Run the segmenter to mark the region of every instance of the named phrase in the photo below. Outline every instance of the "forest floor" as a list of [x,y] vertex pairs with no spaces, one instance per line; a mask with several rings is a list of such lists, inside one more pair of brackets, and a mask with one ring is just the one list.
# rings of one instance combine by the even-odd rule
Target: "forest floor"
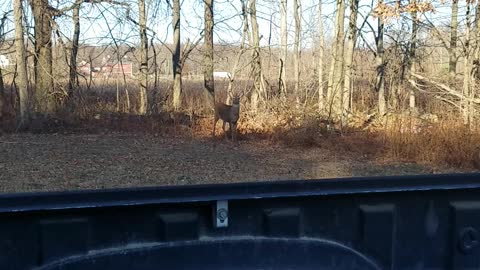
[[23,134],[5,134],[0,136],[0,193],[13,192],[47,191],[173,185],[279,180],[330,178],[336,177],[444,173],[452,170],[427,167],[417,164],[381,159],[375,151],[367,151],[361,155],[356,151],[338,151],[333,147],[291,147],[260,140],[242,140],[234,143],[219,136],[215,138],[188,138],[127,133],[93,134]]

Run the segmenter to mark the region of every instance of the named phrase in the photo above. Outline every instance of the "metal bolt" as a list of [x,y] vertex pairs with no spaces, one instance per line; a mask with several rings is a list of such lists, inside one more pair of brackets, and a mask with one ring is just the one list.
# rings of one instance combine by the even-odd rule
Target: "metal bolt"
[[226,209],[222,208],[217,211],[217,213],[218,219],[223,223],[228,217],[228,211]]
[[216,211],[213,212],[214,216],[214,220],[215,226],[216,228],[227,227],[228,227],[229,223],[228,212],[228,201],[226,200],[221,200],[216,202]]

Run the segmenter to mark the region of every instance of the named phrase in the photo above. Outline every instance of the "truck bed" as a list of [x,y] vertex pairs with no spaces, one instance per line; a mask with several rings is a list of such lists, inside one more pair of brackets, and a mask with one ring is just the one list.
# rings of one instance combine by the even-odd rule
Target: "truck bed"
[[480,269],[480,174],[475,174],[359,178],[169,187],[41,193],[0,194],[0,269],[22,270],[27,269],[84,269],[125,269],[134,270],[167,269]]

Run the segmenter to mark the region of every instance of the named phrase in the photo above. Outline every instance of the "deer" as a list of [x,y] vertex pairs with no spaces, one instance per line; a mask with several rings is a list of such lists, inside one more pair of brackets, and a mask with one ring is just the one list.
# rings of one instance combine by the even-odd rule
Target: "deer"
[[216,125],[219,119],[223,120],[223,124],[222,128],[226,138],[227,134],[225,128],[226,123],[229,123],[229,127],[231,132],[232,140],[235,141],[236,139],[236,130],[237,122],[239,118],[240,108],[240,97],[242,97],[238,95],[234,95],[232,105],[228,105],[220,102],[215,102],[214,115],[214,122],[212,136],[215,137],[215,131]]

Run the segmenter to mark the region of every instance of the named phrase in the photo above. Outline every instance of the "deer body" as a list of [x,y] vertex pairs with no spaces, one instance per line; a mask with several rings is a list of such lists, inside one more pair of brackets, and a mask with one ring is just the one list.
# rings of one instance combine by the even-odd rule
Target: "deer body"
[[232,105],[228,105],[223,103],[216,103],[215,108],[214,123],[212,135],[215,136],[215,131],[216,125],[219,119],[223,120],[223,124],[222,128],[226,137],[227,135],[225,128],[226,123],[228,123],[232,134],[232,140],[235,140],[236,136],[236,130],[237,122],[239,118],[240,106],[239,101],[239,97],[234,97]]

